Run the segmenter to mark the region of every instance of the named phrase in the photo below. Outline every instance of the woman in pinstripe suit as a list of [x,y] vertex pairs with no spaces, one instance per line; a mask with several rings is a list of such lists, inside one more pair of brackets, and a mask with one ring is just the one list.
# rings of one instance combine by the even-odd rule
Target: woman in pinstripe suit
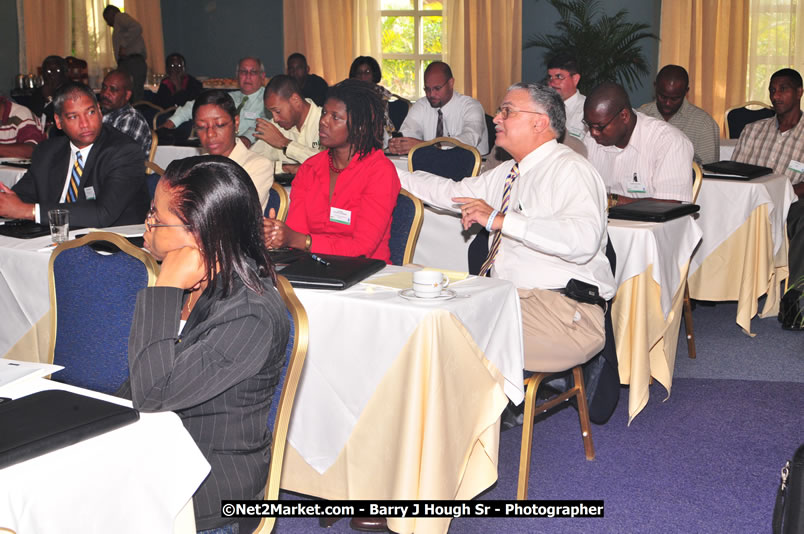
[[262,238],[262,212],[255,187],[244,170],[230,159],[218,156],[200,156],[172,162],[157,187],[152,208],[146,220],[145,246],[163,264],[155,286],[139,292],[129,342],[130,381],[122,389],[131,396],[135,407],[143,411],[175,410],[211,465],[211,473],[195,493],[194,502],[197,529],[219,532],[250,532],[257,523],[229,523],[221,515],[221,499],[261,499],[267,477],[271,434],[267,424],[271,398],[278,383],[290,328],[285,307],[274,285],[275,273]]

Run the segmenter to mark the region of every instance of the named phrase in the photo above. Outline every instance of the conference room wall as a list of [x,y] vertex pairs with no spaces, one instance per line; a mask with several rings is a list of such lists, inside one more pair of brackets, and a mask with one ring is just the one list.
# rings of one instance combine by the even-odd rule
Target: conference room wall
[[245,0],[161,0],[161,6],[165,53],[181,52],[187,59],[189,73],[198,76],[221,77],[235,77],[235,62],[242,56],[253,55],[260,57],[268,75],[284,72],[283,11],[283,0],[263,0],[258,2]]
[[[558,12],[545,0],[522,0],[523,27],[522,28],[523,44],[535,35],[555,33],[556,23],[559,19]],[[651,32],[658,36],[660,31],[661,0],[600,0],[600,6],[610,16],[622,9],[627,9],[630,22],[649,24]],[[652,83],[657,71],[659,40],[642,40],[643,52],[649,67],[649,74],[642,78],[642,85],[629,93],[634,108],[654,99]],[[546,69],[544,65],[544,49],[538,48],[523,49],[522,63],[523,81],[540,81],[546,77]]]
[[11,0],[0,1],[0,33],[3,37],[0,41],[0,92],[8,95],[15,82],[15,78],[19,70],[19,51],[17,21],[17,13],[16,2]]

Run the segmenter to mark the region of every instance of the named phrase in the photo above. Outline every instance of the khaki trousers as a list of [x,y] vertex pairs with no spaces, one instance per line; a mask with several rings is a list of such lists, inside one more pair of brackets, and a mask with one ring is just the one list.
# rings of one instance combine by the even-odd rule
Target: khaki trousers
[[605,340],[604,313],[600,306],[578,302],[555,291],[535,289],[529,290],[518,289],[520,299],[523,321],[525,370],[540,372],[560,372],[586,362],[603,349]]

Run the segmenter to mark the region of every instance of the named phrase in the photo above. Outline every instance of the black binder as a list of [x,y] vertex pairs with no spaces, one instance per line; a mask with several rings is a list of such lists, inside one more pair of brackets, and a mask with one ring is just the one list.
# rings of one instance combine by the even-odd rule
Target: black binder
[[49,225],[43,225],[27,220],[16,219],[5,222],[7,223],[0,225],[0,235],[22,239],[29,239],[39,237],[50,234],[50,230]]
[[330,265],[315,260],[311,255],[277,269],[280,275],[287,277],[293,287],[320,289],[328,289],[343,290],[361,281],[385,267],[386,263],[381,260],[359,257],[350,257],[331,255],[315,255]]
[[701,207],[695,204],[683,204],[671,203],[654,200],[638,200],[628,204],[615,206],[609,209],[608,219],[619,219],[652,222],[663,222],[698,212]]
[[135,409],[61,390],[48,390],[35,393],[0,405],[0,469],[79,442],[131,423],[139,419],[139,412]]
[[737,180],[749,180],[772,173],[772,169],[767,167],[727,160],[717,162],[703,165],[702,168],[704,177],[711,178]]

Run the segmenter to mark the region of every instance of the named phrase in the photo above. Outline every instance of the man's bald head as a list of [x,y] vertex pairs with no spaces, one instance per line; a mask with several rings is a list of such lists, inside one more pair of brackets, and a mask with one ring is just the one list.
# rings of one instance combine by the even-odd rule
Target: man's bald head
[[627,145],[636,123],[636,118],[631,108],[630,99],[622,86],[612,82],[605,82],[593,90],[586,100],[584,106],[584,121],[590,134],[598,144],[605,146],[616,146],[623,149]]
[[688,87],[689,83],[689,76],[687,71],[683,67],[676,65],[667,65],[658,72],[655,83],[657,84],[661,82],[668,83],[666,82],[681,83],[684,87]]

